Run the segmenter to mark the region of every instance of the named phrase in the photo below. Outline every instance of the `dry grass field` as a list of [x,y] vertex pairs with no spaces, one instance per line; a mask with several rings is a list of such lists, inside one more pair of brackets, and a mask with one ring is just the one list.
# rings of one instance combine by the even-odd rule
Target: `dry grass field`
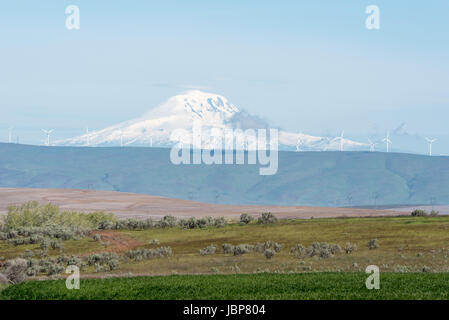
[[[114,252],[121,254],[130,249],[170,246],[174,254],[170,257],[145,260],[141,261],[123,260],[119,270],[96,273],[91,266],[82,275],[86,277],[101,277],[109,275],[126,274],[141,275],[254,273],[259,271],[282,272],[342,271],[347,272],[363,271],[367,265],[376,264],[383,271],[410,272],[420,272],[425,268],[430,271],[439,272],[449,272],[449,217],[440,217],[351,218],[295,220],[283,220],[267,225],[252,223],[248,225],[231,224],[221,228],[210,227],[201,229],[163,228],[153,228],[141,231],[119,230],[94,231],[92,236],[77,240],[68,240],[63,242],[63,254],[86,256],[93,253]],[[290,249],[298,243],[308,247],[314,242],[324,242],[340,245],[343,249],[347,242],[355,243],[358,247],[357,251],[347,254],[343,252],[330,258],[311,257],[307,258],[297,258],[290,254]],[[223,253],[222,244],[229,243],[234,245],[243,244],[255,244],[270,240],[282,245],[283,249],[271,259],[267,259],[263,253],[253,252],[236,256]],[[0,255],[5,259],[17,257],[29,250],[39,250],[39,244],[31,245],[14,246],[0,240]],[[199,250],[212,244],[217,245],[217,253],[209,255],[201,256]],[[368,247],[368,241],[375,238],[379,241],[380,247],[371,251]],[[62,253],[59,249],[49,251],[50,256],[57,256]],[[94,234],[102,234],[102,242],[92,240]],[[159,240],[159,244],[148,244],[153,239]]]
[[392,210],[383,210],[348,208],[311,207],[299,206],[265,206],[243,205],[225,205],[213,204],[148,195],[109,191],[62,189],[4,188],[0,188],[0,213],[6,213],[8,206],[21,204],[30,201],[37,201],[42,204],[52,203],[64,210],[90,212],[100,210],[113,213],[122,218],[136,217],[141,218],[160,218],[166,215],[173,215],[179,217],[198,217],[211,216],[215,217],[222,216],[233,219],[238,219],[241,213],[258,214],[265,212],[272,212],[279,218],[311,218],[335,217],[386,216],[403,215],[408,213]]

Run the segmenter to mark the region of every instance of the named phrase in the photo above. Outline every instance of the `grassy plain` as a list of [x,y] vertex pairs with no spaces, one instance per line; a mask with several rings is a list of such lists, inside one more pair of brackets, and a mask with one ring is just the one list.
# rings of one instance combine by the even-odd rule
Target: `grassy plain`
[[449,274],[415,273],[381,273],[380,290],[368,290],[365,286],[366,273],[324,273],[278,274],[224,275],[196,275],[94,279],[81,280],[80,290],[67,290],[63,280],[41,281],[32,281],[9,287],[0,293],[0,299],[12,299],[16,300],[25,299],[41,300],[46,299],[109,300],[130,299],[134,300],[185,299],[209,299],[213,300],[228,299],[234,300],[257,299],[305,300],[310,299],[354,299],[358,300],[393,299],[449,299]]

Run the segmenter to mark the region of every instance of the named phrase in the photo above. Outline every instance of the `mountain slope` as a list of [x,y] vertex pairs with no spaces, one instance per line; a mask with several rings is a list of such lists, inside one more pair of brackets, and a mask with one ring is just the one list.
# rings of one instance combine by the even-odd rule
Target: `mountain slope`
[[[240,110],[221,95],[194,90],[172,97],[162,104],[139,118],[121,123],[98,131],[91,132],[75,138],[55,142],[55,145],[64,146],[155,146],[168,147],[179,141],[170,137],[175,129],[183,129],[191,133],[194,121],[201,121],[203,133],[208,135],[212,128],[228,129],[240,129],[245,130],[250,128],[255,130],[270,127],[267,123],[256,116],[252,116]],[[301,143],[300,148],[308,150],[338,149],[340,145],[339,141],[324,137],[316,137],[301,133],[293,133],[280,130],[279,136],[280,149],[296,149],[299,139]],[[368,148],[366,144],[344,139],[345,149],[351,150]],[[203,141],[202,146],[194,144],[194,148],[214,148],[214,143]]]
[[365,152],[279,152],[279,170],[274,176],[259,176],[259,165],[173,165],[169,158],[169,148],[127,148],[41,147],[10,144],[0,144],[0,187],[62,188],[112,190],[155,195],[214,203],[231,204],[344,206],[449,203],[449,157],[433,157],[405,154]]

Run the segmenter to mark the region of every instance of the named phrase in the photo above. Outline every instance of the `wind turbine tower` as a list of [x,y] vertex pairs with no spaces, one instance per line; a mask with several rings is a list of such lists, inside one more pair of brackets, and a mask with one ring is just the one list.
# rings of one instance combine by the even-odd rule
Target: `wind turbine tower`
[[86,140],[87,140],[86,142],[87,146],[90,146],[90,141],[89,132],[89,128],[90,127],[86,126]]
[[50,146],[50,136],[51,134],[54,130],[55,129],[47,130],[42,129],[43,132],[47,135],[46,146]]
[[429,156],[432,156],[432,146],[435,141],[437,141],[437,139],[431,139],[426,137],[425,139],[426,139],[429,144]]
[[301,146],[303,143],[302,139],[300,138],[299,137],[296,145],[296,152],[300,152],[301,150]]
[[373,142],[369,139],[368,139],[370,146],[370,152],[374,152],[375,150],[375,146],[378,144]]
[[8,142],[11,143],[12,143],[12,134],[14,127],[10,127],[9,130],[9,137]]
[[340,151],[343,151],[344,147],[344,132],[343,130],[340,136],[333,139],[333,141],[340,141]]
[[386,142],[386,150],[388,151],[386,151],[388,154],[389,150],[390,143],[391,145],[392,143],[389,137],[389,131],[387,131],[387,133],[386,138],[385,138],[381,141]]

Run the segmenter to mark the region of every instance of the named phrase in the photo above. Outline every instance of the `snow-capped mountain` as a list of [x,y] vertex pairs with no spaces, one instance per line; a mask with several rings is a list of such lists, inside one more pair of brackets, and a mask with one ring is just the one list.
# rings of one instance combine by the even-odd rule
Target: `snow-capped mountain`
[[[183,129],[187,132],[192,132],[195,121],[201,121],[202,131],[205,135],[209,134],[212,128],[229,129],[252,129],[269,128],[268,124],[256,116],[253,116],[241,111],[221,95],[194,90],[169,98],[166,102],[151,110],[139,118],[114,125],[98,131],[93,131],[71,139],[56,141],[54,145],[77,146],[153,146],[169,147],[178,142],[170,138],[173,131],[179,129]],[[279,148],[294,150],[298,147],[301,150],[335,150],[340,148],[340,141],[326,137],[320,137],[297,133],[293,133],[279,130]],[[344,150],[366,149],[366,144],[344,139]],[[203,142],[200,147],[206,148],[213,146]]]

